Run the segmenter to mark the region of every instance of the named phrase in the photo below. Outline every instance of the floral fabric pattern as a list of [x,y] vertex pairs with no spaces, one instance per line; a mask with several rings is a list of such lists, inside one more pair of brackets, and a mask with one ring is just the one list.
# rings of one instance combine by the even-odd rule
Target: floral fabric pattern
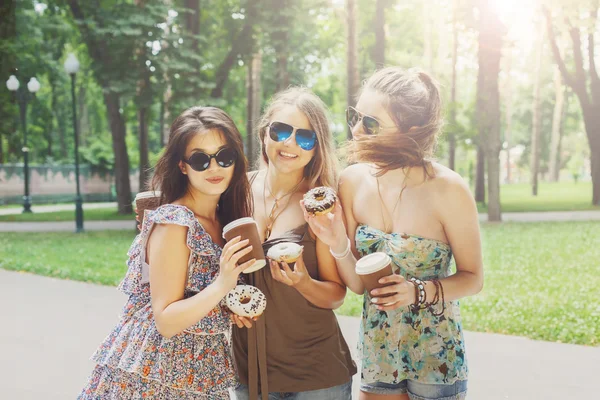
[[[451,384],[458,380],[467,380],[468,371],[465,355],[465,349],[458,301],[446,301],[446,311],[440,316],[435,316],[432,312],[439,312],[439,308],[412,311],[409,306],[401,307],[391,311],[380,311],[370,302],[370,298],[365,294],[360,332],[359,353],[362,359],[362,381],[366,383],[381,382],[395,384],[407,379],[426,384]],[[392,258],[392,266],[395,273],[407,278],[415,277],[424,280],[441,279],[449,276],[452,253],[449,245],[439,241],[414,235],[393,233],[389,234],[366,225],[360,225],[356,232],[356,247],[361,256],[376,252],[384,252]]]
[[190,252],[186,296],[191,296],[205,288],[215,280],[219,272],[220,247],[214,243],[189,209],[175,205],[165,205],[146,213],[141,232],[135,239],[128,253],[128,272],[118,288],[129,296],[123,309],[119,323],[101,344],[92,357],[97,365],[91,375],[87,385],[79,395],[78,399],[184,399],[188,400],[205,399],[229,399],[229,388],[236,386],[237,382],[228,339],[231,333],[229,313],[223,300],[199,322],[170,339],[165,338],[157,331],[151,305],[148,266],[145,261],[145,250],[148,237],[154,224],[175,224],[188,227],[187,242]]

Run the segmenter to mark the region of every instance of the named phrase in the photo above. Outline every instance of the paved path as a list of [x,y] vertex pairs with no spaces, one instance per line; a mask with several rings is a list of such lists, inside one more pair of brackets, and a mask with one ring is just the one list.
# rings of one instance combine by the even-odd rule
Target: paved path
[[[0,296],[2,329],[0,329],[0,399],[31,400],[35,399],[54,400],[74,399],[94,365],[88,358],[116,321],[125,297],[114,288],[42,277],[29,274],[0,270]],[[534,341],[523,338],[491,334],[466,332],[467,354],[470,365],[469,400],[552,400],[597,398],[597,373],[600,362],[600,348]],[[354,350],[358,333],[358,318],[338,317],[342,330],[350,346]],[[355,375],[354,398],[358,399],[358,375]]]
[[[32,205],[32,211],[35,213],[42,213],[64,211],[75,210],[75,204],[60,204],[56,205]],[[117,208],[117,202],[96,202],[94,203],[83,203],[83,209]],[[22,207],[17,207],[13,208],[0,208],[0,215],[13,215],[22,213]]]
[[[574,211],[572,212],[545,212],[523,213],[503,213],[503,222],[538,222],[585,221],[596,220],[600,221],[600,211]],[[0,222],[0,232],[69,232],[75,230],[75,221],[67,221],[65,222]],[[103,221],[84,221],[84,230],[88,231],[109,230],[133,230],[136,224],[132,221],[123,220]],[[479,216],[481,222],[487,221],[487,215],[481,214]],[[110,203],[96,203],[99,204],[112,204]]]
[[[600,220],[600,210],[590,210],[588,211],[567,211],[545,212],[530,212],[508,213],[502,213],[502,222],[546,222],[577,221],[581,221]],[[479,214],[479,220],[483,222],[487,222],[488,218],[487,214]]]

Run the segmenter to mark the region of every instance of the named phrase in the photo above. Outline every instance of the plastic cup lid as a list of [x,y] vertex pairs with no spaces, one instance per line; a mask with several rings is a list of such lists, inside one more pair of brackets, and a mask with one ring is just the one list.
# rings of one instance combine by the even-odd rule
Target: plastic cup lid
[[225,234],[225,233],[232,229],[241,225],[247,224],[250,223],[256,224],[256,222],[253,218],[249,217],[244,217],[233,221],[229,223],[224,227],[223,228],[223,238]]
[[376,252],[363,257],[356,263],[356,273],[360,275],[364,275],[373,273],[378,271],[387,266],[391,262],[391,258],[385,253],[381,252]]
[[145,198],[160,197],[161,195],[161,191],[143,191],[145,192],[140,192],[135,196],[135,200]]

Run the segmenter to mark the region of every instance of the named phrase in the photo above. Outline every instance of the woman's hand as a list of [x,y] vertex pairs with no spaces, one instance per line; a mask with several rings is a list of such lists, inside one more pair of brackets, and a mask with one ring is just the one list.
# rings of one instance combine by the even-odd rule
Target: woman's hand
[[302,253],[295,263],[294,270],[292,270],[286,262],[277,262],[273,260],[269,260],[269,263],[272,275],[275,280],[290,286],[298,288],[301,287],[312,279],[307,270],[303,259],[303,255]]
[[252,245],[248,246],[249,241],[248,239],[242,240],[240,236],[238,236],[226,243],[222,251],[220,259],[220,272],[215,282],[221,285],[227,292],[233,289],[237,284],[240,273],[244,270],[252,265],[256,260],[252,259],[240,265],[238,263],[240,259],[252,251]]
[[[370,294],[372,303],[375,304],[378,310],[387,311],[410,305],[415,303],[415,287],[413,283],[405,280],[404,276],[393,274],[380,279],[378,283],[389,285],[384,287],[371,290]],[[380,297],[383,295],[387,297]]]
[[318,238],[335,252],[339,254],[343,252],[347,247],[347,234],[343,219],[343,212],[341,204],[338,198],[332,211],[326,214],[318,216],[309,214],[305,209],[303,200],[300,201],[306,222],[308,223],[311,229]]
[[238,328],[243,328],[245,327],[249,329],[253,327],[253,321],[254,321],[258,320],[259,316],[250,318],[251,317],[243,317],[236,314],[231,314],[231,319],[233,323],[235,323]]

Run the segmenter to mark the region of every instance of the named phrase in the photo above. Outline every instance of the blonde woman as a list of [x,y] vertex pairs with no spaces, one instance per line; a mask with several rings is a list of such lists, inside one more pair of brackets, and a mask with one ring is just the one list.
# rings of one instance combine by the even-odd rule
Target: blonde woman
[[255,207],[253,215],[258,224],[265,252],[273,245],[283,242],[294,242],[303,246],[303,252],[293,268],[286,264],[271,262],[269,266],[251,274],[247,281],[263,291],[267,297],[267,308],[263,316],[256,322],[236,317],[233,335],[234,358],[242,384],[234,391],[238,399],[256,399],[259,393],[262,399],[351,399],[351,381],[356,368],[332,310],[342,305],[346,290],[328,246],[316,237],[304,219],[300,200],[309,189],[321,185],[337,187],[337,161],[324,105],[320,99],[305,88],[291,88],[274,96],[260,122],[258,131],[261,147],[261,169],[250,173],[251,186]]

